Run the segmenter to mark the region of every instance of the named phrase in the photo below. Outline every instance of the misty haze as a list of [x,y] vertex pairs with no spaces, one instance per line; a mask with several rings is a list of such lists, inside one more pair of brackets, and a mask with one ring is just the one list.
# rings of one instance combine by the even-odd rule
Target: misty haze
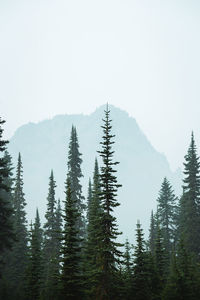
[[200,1],[170,0],[166,1],[152,0],[104,0],[100,1],[88,0],[36,0],[0,1],[0,159],[0,300],[200,300],[200,88],[199,76],[200,62]]

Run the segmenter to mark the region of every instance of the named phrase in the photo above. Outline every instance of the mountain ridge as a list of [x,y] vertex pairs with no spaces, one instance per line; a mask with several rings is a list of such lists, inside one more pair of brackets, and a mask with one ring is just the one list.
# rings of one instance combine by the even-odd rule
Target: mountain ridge
[[[43,218],[46,208],[46,201],[48,189],[48,179],[52,168],[54,172],[57,185],[57,196],[63,200],[64,194],[64,184],[67,171],[67,161],[69,138],[72,125],[76,126],[77,130],[80,148],[83,160],[82,169],[84,176],[82,180],[84,196],[86,197],[87,188],[89,177],[92,177],[95,157],[98,157],[99,164],[101,165],[101,160],[98,156],[97,151],[101,149],[100,144],[102,133],[102,119],[104,115],[103,111],[106,106],[101,106],[90,115],[76,114],[71,115],[67,114],[54,116],[53,118],[44,120],[37,123],[29,123],[24,125],[17,129],[10,141],[8,149],[13,158],[14,166],[16,163],[18,152],[21,152],[24,169],[24,188],[27,201],[28,218],[33,220],[35,213],[36,206],[40,209],[40,214]],[[149,224],[150,210],[156,207],[156,200],[160,186],[164,176],[168,176],[178,194],[181,181],[180,172],[172,172],[165,155],[157,151],[152,145],[146,136],[139,127],[135,119],[125,111],[110,105],[109,107],[113,128],[112,132],[116,135],[114,147],[115,152],[114,159],[120,162],[118,166],[118,179],[122,186],[119,190],[119,194],[118,199],[121,205],[116,211],[116,215],[119,221],[120,230],[131,239],[134,239],[134,230],[137,219],[140,219],[143,226],[146,232]]]

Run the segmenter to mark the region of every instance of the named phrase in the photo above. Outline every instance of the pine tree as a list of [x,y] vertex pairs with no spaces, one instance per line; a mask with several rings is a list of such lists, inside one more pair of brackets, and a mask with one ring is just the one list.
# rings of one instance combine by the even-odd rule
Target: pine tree
[[42,262],[42,239],[43,239],[42,235],[43,233],[41,227],[39,213],[37,208],[36,213],[35,222],[33,228],[31,223],[30,237],[29,256],[29,260],[27,272],[27,298],[31,300],[35,300],[40,299],[41,286],[42,270],[43,265]]
[[70,139],[68,157],[68,173],[67,175],[70,181],[71,185],[71,190],[73,191],[72,196],[73,197],[78,209],[79,215],[76,226],[77,228],[77,232],[80,236],[80,242],[85,236],[85,226],[86,228],[85,220],[83,212],[84,212],[85,206],[83,202],[84,198],[82,195],[82,187],[80,181],[83,176],[81,169],[82,160],[81,156],[83,155],[79,152],[79,146],[77,133],[76,129],[73,125],[72,127]]
[[59,277],[60,269],[61,256],[62,238],[62,212],[61,208],[60,199],[58,199],[57,204],[55,216],[55,240],[56,244],[55,251],[56,255],[57,267],[56,266],[57,271],[56,272]]
[[14,291],[14,299],[20,299],[20,300],[24,298],[25,289],[24,285],[25,273],[27,266],[27,255],[28,251],[27,247],[28,237],[27,227],[26,214],[25,210],[26,202],[24,197],[23,186],[23,169],[21,156],[19,152],[16,174],[13,197],[14,217],[14,231],[16,236],[16,240],[13,244],[12,250],[10,254],[9,268],[10,270],[10,281],[12,288],[13,293]]
[[166,263],[166,259],[164,246],[163,237],[161,231],[159,221],[157,224],[156,240],[155,247],[155,257],[154,255],[155,262],[155,266],[157,275],[157,279],[156,288],[158,295],[161,295],[164,285],[166,278],[166,267],[165,269]]
[[174,244],[176,233],[177,209],[177,205],[176,203],[177,199],[174,194],[172,187],[166,177],[165,177],[162,183],[161,188],[159,192],[159,196],[157,200],[158,204],[157,209],[157,213],[161,231],[163,239],[163,244],[165,252],[166,262],[167,263],[166,268],[168,267],[171,254],[172,246]]
[[150,251],[153,256],[155,255],[155,251],[156,235],[156,222],[153,212],[153,211],[152,209],[150,222],[149,237],[148,243],[149,249]]
[[62,214],[61,209],[60,200],[58,200],[56,209],[55,214],[55,246],[54,257],[52,261],[51,276],[50,275],[49,286],[49,300],[51,299],[53,300],[60,299],[60,279],[61,263],[62,257],[61,259],[62,239]]
[[[4,154],[4,157],[0,157],[0,264],[2,259],[2,255],[4,251],[11,246],[13,238],[14,238],[13,232],[12,217],[12,209],[9,197],[10,189],[9,182],[8,184],[10,172],[11,171],[8,160]],[[2,136],[3,132],[2,125],[6,122],[0,118],[0,152],[2,155],[6,148],[7,143],[8,145],[8,141],[2,139]],[[0,275],[1,277],[1,273],[0,271]]]
[[0,162],[0,298],[5,300],[8,295],[8,289],[9,283],[7,273],[9,258],[10,249],[15,239],[13,224],[13,217],[12,198],[11,193],[12,195],[12,190],[13,178],[11,157],[6,150],[6,146],[8,142],[2,139],[3,130],[1,126],[6,122],[0,119],[0,155],[1,153]]
[[132,269],[132,264],[133,266],[131,259],[131,247],[129,242],[128,239],[127,239],[124,246],[125,246],[124,259],[124,269],[123,273],[124,285],[124,298],[127,300],[132,299],[132,276],[133,278]]
[[147,254],[145,250],[145,244],[143,231],[139,222],[137,223],[136,236],[136,244],[134,254],[133,278],[133,287],[132,294],[134,299],[137,300],[143,300],[147,299],[148,300],[152,298],[151,275],[148,268],[149,267],[148,262],[148,258]]
[[58,207],[56,209],[56,204],[55,193],[56,183],[54,179],[54,174],[52,169],[49,179],[49,187],[47,199],[47,210],[45,215],[46,221],[44,225],[44,235],[43,258],[44,263],[43,278],[43,290],[42,292],[43,298],[47,298],[50,300],[56,299],[58,292],[58,281],[60,265],[60,253],[59,253],[61,245],[61,241],[58,241],[61,237],[59,232],[61,231],[60,225],[61,219],[61,212],[60,203],[58,203]]
[[183,181],[184,185],[183,186],[183,195],[180,200],[180,208],[179,229],[179,233],[184,236],[186,249],[196,255],[199,260],[200,250],[200,229],[199,231],[200,225],[200,168],[199,157],[197,156],[197,152],[193,133],[192,133],[190,145],[186,157],[185,155],[184,172],[185,177]]
[[86,274],[86,284],[88,292],[88,297],[90,296],[92,300],[96,295],[96,288],[98,280],[99,272],[99,260],[98,253],[100,246],[99,233],[98,235],[99,230],[100,214],[101,209],[100,206],[100,184],[99,171],[97,159],[95,159],[95,164],[93,176],[93,181],[92,185],[89,184],[88,196],[89,202],[88,200],[87,219],[87,238],[85,246],[85,255],[84,255]]
[[192,300],[199,299],[200,295],[200,289],[199,291],[200,281],[199,272],[199,268],[194,261],[192,256],[187,251],[185,245],[184,238],[185,237],[181,236],[178,242],[177,251],[176,255],[174,252],[171,262],[171,270],[163,295],[163,299],[170,300],[185,300],[189,299]]
[[90,218],[90,214],[92,199],[92,185],[90,177],[89,180],[88,189],[87,204],[87,225],[88,227],[88,223]]
[[105,119],[102,119],[104,123],[102,127],[104,133],[102,142],[100,143],[102,146],[102,150],[98,152],[102,158],[103,164],[101,168],[100,181],[100,185],[101,189],[100,198],[102,210],[99,223],[100,229],[99,234],[99,239],[101,242],[101,246],[99,250],[100,260],[101,267],[100,268],[99,281],[97,291],[97,299],[117,299],[117,297],[120,297],[115,280],[118,275],[118,271],[117,266],[120,263],[122,254],[119,248],[122,245],[118,243],[117,244],[116,239],[120,233],[117,231],[116,217],[113,216],[113,211],[115,207],[120,206],[116,199],[118,189],[121,185],[117,183],[117,177],[115,176],[116,170],[112,167],[117,166],[118,162],[113,162],[113,156],[114,152],[112,149],[114,135],[111,134],[111,129],[112,129],[110,116],[110,112],[107,107],[105,114]]
[[73,300],[71,299],[78,300],[83,300],[82,287],[81,272],[80,268],[81,262],[81,256],[80,239],[78,234],[76,225],[79,214],[77,204],[75,198],[76,197],[72,197],[73,192],[71,188],[71,182],[69,178],[67,178],[66,185],[66,197],[63,217],[64,223],[63,239],[62,256],[63,260],[62,265],[62,273],[61,277],[62,291],[62,299]]
[[173,252],[172,251],[171,259],[169,276],[168,277],[167,282],[162,295],[162,299],[165,300],[183,300],[184,295],[182,293],[181,286],[180,281],[181,283],[181,278],[177,265],[177,261],[176,254]]

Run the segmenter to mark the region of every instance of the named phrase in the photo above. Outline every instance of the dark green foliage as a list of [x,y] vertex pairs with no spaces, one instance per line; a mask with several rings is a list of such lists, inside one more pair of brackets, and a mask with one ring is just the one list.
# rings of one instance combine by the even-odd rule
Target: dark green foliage
[[91,179],[89,179],[88,189],[87,204],[87,224],[88,226],[88,222],[90,218],[90,210],[92,199],[92,188]]
[[[1,140],[3,130],[0,128],[0,181],[0,257],[1,263],[0,294],[0,299],[9,300],[94,300],[193,300],[200,299],[200,266],[199,262],[200,246],[200,165],[193,134],[188,152],[185,158],[185,164],[183,193],[178,208],[173,190],[168,180],[164,178],[159,194],[157,212],[151,215],[150,233],[148,241],[144,241],[144,234],[138,221],[136,232],[136,244],[132,260],[131,249],[128,239],[125,244],[125,251],[123,255],[120,250],[121,244],[116,241],[119,234],[114,210],[119,204],[116,199],[119,186],[117,180],[115,166],[119,163],[113,161],[114,150],[112,150],[113,140],[110,112],[107,107],[103,124],[102,150],[98,151],[103,161],[100,174],[96,158],[93,179],[89,181],[87,204],[87,223],[85,222],[81,180],[82,175],[81,168],[82,161],[75,127],[73,126],[69,145],[68,168],[63,215],[61,211],[60,200],[56,201],[55,194],[56,184],[52,170],[50,175],[47,202],[47,210],[45,215],[44,234],[41,228],[38,209],[36,213],[35,223],[31,226],[30,235],[28,240],[25,208],[26,204],[23,191],[23,174],[21,158],[19,153],[14,189],[12,174],[12,164],[10,155],[5,151],[7,142]],[[5,122],[0,120],[1,126]],[[62,226],[62,216],[64,221]]]
[[157,225],[156,239],[155,250],[155,257],[154,255],[155,262],[155,266],[157,274],[157,289],[160,294],[162,291],[166,277],[166,258],[164,246],[163,238],[160,227],[159,222]]
[[82,293],[82,286],[80,264],[81,266],[81,252],[79,236],[77,230],[76,226],[79,215],[77,204],[77,200],[75,200],[75,197],[72,197],[73,192],[71,189],[71,182],[69,178],[67,178],[66,187],[66,199],[64,203],[65,204],[63,217],[64,223],[63,239],[62,256],[63,261],[62,262],[62,271],[61,280],[62,290],[61,295],[62,293],[62,299],[72,300],[70,299],[79,300],[84,299]]
[[33,300],[37,300],[40,299],[41,286],[42,272],[42,241],[43,237],[42,235],[43,233],[41,227],[38,209],[36,211],[36,216],[34,225],[31,224],[30,237],[29,255],[29,259],[26,278],[27,282],[27,299]]
[[177,248],[177,254],[173,253],[171,261],[170,274],[166,285],[163,294],[163,299],[170,300],[192,300],[199,299],[200,295],[200,277],[199,268],[193,260],[192,256],[186,250],[183,237],[181,237]]
[[114,152],[112,149],[114,135],[111,134],[111,129],[112,129],[110,117],[110,112],[107,106],[107,110],[105,112],[105,119],[103,119],[104,124],[102,125],[104,135],[103,135],[101,144],[102,146],[102,150],[98,151],[103,160],[103,164],[101,168],[100,179],[100,185],[101,189],[100,198],[102,211],[100,213],[100,220],[99,224],[100,228],[98,235],[99,235],[99,241],[101,241],[101,245],[99,250],[100,262],[100,268],[99,281],[97,291],[97,299],[114,299],[119,297],[118,290],[119,286],[115,285],[115,280],[118,274],[117,265],[120,261],[122,254],[119,248],[122,245],[118,243],[117,244],[116,239],[120,233],[118,232],[117,228],[116,219],[113,215],[113,211],[115,207],[120,206],[116,199],[118,187],[122,186],[117,183],[117,179],[115,175],[116,171],[113,167],[119,163],[117,162],[113,162],[113,156]]
[[79,234],[81,239],[80,240],[84,238],[85,236],[85,226],[86,228],[85,219],[83,214],[85,207],[85,206],[83,202],[84,198],[82,195],[82,187],[80,182],[81,178],[82,177],[83,177],[81,169],[82,160],[81,156],[83,155],[79,152],[79,146],[77,133],[76,129],[73,125],[72,127],[70,141],[69,145],[68,160],[68,177],[70,181],[71,185],[71,188],[73,192],[72,197],[73,197],[78,209],[79,215],[76,226],[78,230],[76,234]]
[[133,278],[132,266],[133,264],[131,260],[131,247],[129,242],[128,239],[127,239],[125,243],[124,261],[124,267],[122,277],[123,275],[124,285],[124,298],[128,300],[131,299],[132,299],[132,276]]
[[96,293],[96,288],[98,280],[100,264],[99,266],[99,249],[101,246],[99,238],[99,233],[100,211],[101,211],[100,204],[100,184],[98,163],[96,158],[95,163],[93,178],[93,185],[89,184],[88,195],[88,199],[89,199],[88,203],[87,216],[87,238],[85,246],[85,254],[86,282],[87,286],[88,294],[91,298],[91,299],[95,297]]
[[23,186],[23,169],[22,165],[21,156],[19,152],[16,174],[14,189],[13,195],[14,221],[14,231],[16,238],[15,242],[13,244],[12,249],[8,254],[7,260],[8,262],[7,264],[6,279],[9,283],[10,288],[9,291],[14,299],[24,299],[25,295],[25,287],[24,282],[28,259],[28,250],[27,246],[28,236],[27,227],[26,214],[25,210],[26,202],[24,197]]
[[56,258],[59,263],[59,269],[60,269],[61,251],[62,232],[62,214],[60,202],[60,199],[58,199],[56,210],[55,217],[55,248]]
[[153,212],[153,211],[152,209],[150,222],[149,237],[148,243],[149,249],[150,251],[153,256],[155,255],[155,251],[156,235],[156,222]]
[[[2,125],[6,122],[0,118],[0,155],[1,153],[0,160],[0,264],[2,260],[2,255],[5,250],[11,246],[12,241],[13,237],[12,216],[12,209],[10,201],[10,191],[11,185],[9,181],[11,180],[10,178],[12,168],[11,167],[10,163],[10,159],[8,156],[8,154],[3,156],[3,152],[6,150],[6,146],[8,142],[8,141],[2,139],[2,136],[3,132]],[[0,271],[0,275],[1,277],[1,273]]]
[[152,282],[153,278],[152,276],[153,270],[149,270],[150,262],[149,254],[146,252],[145,247],[145,243],[143,235],[143,231],[139,222],[137,223],[136,236],[136,244],[134,254],[133,276],[133,283],[132,294],[135,300],[143,300],[148,299],[146,300],[152,299]]
[[51,171],[49,182],[49,189],[47,199],[47,210],[45,215],[46,221],[44,225],[44,235],[43,258],[44,263],[43,276],[43,283],[42,294],[44,299],[46,298],[54,300],[58,295],[59,286],[58,285],[58,280],[60,269],[60,261],[61,239],[61,228],[62,224],[61,213],[60,201],[58,201],[58,205],[56,209],[56,204],[55,193],[56,183],[54,179],[53,171]]
[[172,245],[174,245],[176,233],[177,219],[177,205],[176,203],[177,199],[174,194],[172,187],[166,177],[165,177],[162,183],[161,187],[157,201],[158,202],[157,211],[157,216],[159,223],[161,232],[163,239],[163,245],[165,253],[166,261],[166,269],[169,264],[170,257],[171,255]]
[[199,259],[200,251],[200,229],[199,231],[200,225],[200,168],[199,157],[197,156],[197,152],[193,134],[192,132],[191,142],[188,151],[187,155],[185,157],[184,169],[184,173],[185,177],[183,181],[184,182],[183,189],[183,195],[180,200],[180,209],[179,230],[179,234],[184,236],[185,243],[186,249],[190,252],[194,253]]

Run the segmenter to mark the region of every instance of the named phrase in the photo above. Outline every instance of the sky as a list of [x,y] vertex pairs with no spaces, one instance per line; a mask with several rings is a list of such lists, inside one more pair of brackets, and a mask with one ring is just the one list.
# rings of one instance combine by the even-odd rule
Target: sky
[[200,151],[200,5],[200,0],[103,0],[32,0],[0,0],[0,114],[6,121],[4,137],[10,138],[18,127],[29,122],[37,122],[54,116],[58,114],[90,114],[99,106],[108,102],[128,112],[130,116],[134,117],[142,130],[156,149],[165,154],[173,170],[181,166],[189,144],[191,131],[194,130],[197,145]]

